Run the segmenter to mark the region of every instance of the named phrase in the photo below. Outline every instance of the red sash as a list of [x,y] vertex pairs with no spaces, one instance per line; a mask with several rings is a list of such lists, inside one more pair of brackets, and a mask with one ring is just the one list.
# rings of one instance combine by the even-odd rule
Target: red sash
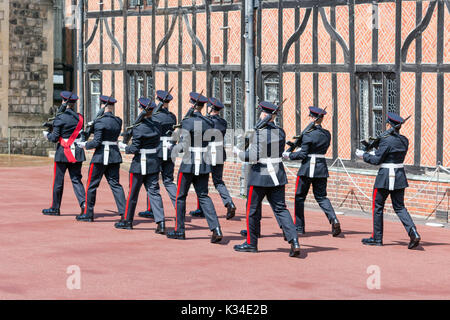
[[75,129],[67,141],[66,143],[61,136],[59,139],[59,142],[64,149],[64,153],[67,159],[70,163],[75,163],[76,159],[72,153],[70,149],[71,144],[72,145],[79,134],[83,126],[83,118],[81,114],[77,114],[79,115],[79,121],[76,128]]

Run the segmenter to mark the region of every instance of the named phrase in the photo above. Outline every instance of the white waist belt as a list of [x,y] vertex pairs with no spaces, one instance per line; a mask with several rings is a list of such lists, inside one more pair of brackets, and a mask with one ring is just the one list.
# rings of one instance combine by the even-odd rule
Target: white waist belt
[[309,170],[309,177],[311,178],[315,177],[314,176],[316,161],[317,158],[325,158],[325,155],[323,154],[308,154],[308,158],[309,156],[311,158]]
[[[80,142],[83,140],[80,138],[76,139],[75,139],[73,143],[70,146],[70,150],[72,154],[74,157],[75,159],[75,144],[76,142]],[[69,139],[67,138],[68,139],[61,138],[67,143]]]
[[141,155],[140,161],[141,165],[141,173],[142,175],[146,175],[146,155],[149,154],[153,154],[157,152],[157,151],[156,147],[155,149],[140,149],[139,152]]
[[200,168],[201,162],[201,153],[207,151],[207,148],[205,147],[189,147],[189,151],[194,153],[194,159],[195,171],[194,173],[195,175],[199,175]]
[[119,143],[116,141],[104,141],[103,140],[102,145],[106,146],[104,148],[103,163],[104,165],[108,165],[109,158],[110,146],[112,145],[116,145]]
[[168,136],[162,136],[161,138],[160,136],[160,141],[162,141],[163,156],[163,160],[166,161],[168,158],[168,149],[172,144],[171,142],[172,138]]
[[214,141],[209,143],[209,146],[211,146],[211,162],[212,166],[216,166],[217,160],[217,147],[219,146],[223,146],[223,141]]
[[385,168],[389,169],[389,190],[394,190],[395,180],[395,169],[403,168],[404,166],[403,164],[387,163],[382,163],[381,166],[381,168]]
[[267,165],[267,168],[270,176],[275,186],[277,186],[279,185],[279,181],[276,175],[276,173],[273,164],[280,163],[282,162],[282,158],[262,158],[258,160],[259,163]]

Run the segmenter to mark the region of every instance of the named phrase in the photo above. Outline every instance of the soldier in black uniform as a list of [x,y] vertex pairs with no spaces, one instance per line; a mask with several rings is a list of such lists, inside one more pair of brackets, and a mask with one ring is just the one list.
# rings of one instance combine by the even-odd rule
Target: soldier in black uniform
[[330,132],[322,127],[321,124],[326,111],[317,107],[309,107],[310,112],[310,116],[316,124],[308,131],[304,133],[300,151],[289,153],[287,152],[283,153],[283,158],[293,160],[301,160],[302,162],[297,175],[295,198],[295,222],[298,234],[305,234],[304,203],[312,183],[314,196],[319,205],[326,215],[332,227],[331,231],[334,238],[341,233],[340,225],[330,201],[327,197],[327,179],[329,176],[325,155],[330,145],[331,137]]
[[[375,181],[373,195],[373,232],[371,237],[362,239],[362,243],[366,245],[374,245],[381,246],[383,235],[383,212],[386,199],[390,194],[394,210],[403,224],[410,238],[408,249],[414,249],[419,243],[421,238],[417,231],[414,223],[404,205],[404,194],[408,184],[403,164],[406,155],[408,150],[409,143],[408,139],[399,132],[401,125],[405,120],[398,115],[389,111],[387,119],[388,126],[393,127],[391,134],[388,134],[381,138],[378,149],[374,152],[369,153],[361,150],[356,150],[356,155],[363,158],[365,162],[375,165],[381,165]],[[393,128],[397,126],[397,129]]]
[[[161,132],[159,157],[161,158],[161,168],[160,170],[164,186],[168,193],[174,207],[175,207],[177,187],[174,182],[174,163],[171,157],[171,149],[174,143],[171,136],[177,121],[176,117],[173,113],[169,111],[169,103],[174,97],[168,92],[163,90],[159,90],[156,92],[157,98],[163,104],[159,112],[152,115],[152,120],[160,124],[162,130]],[[147,210],[139,213],[139,216],[149,218],[154,218],[153,211],[152,213],[150,202],[147,197]]]
[[64,184],[64,176],[67,169],[71,179],[75,194],[79,203],[82,212],[84,211],[85,199],[85,190],[82,181],[82,176],[81,172],[82,162],[86,160],[84,150],[78,147],[75,142],[81,141],[80,133],[83,127],[83,117],[74,110],[75,104],[78,99],[77,95],[71,92],[63,91],[61,95],[63,103],[67,103],[67,107],[65,111],[55,117],[53,124],[53,130],[50,134],[48,131],[43,131],[44,137],[52,142],[57,143],[55,155],[53,188],[52,206],[48,209],[41,210],[44,215],[60,215],[60,208]]
[[104,174],[113,193],[119,214],[123,215],[125,211],[125,198],[124,191],[120,183],[120,163],[122,163],[122,159],[117,140],[120,134],[122,125],[122,120],[118,117],[114,116],[114,104],[118,101],[114,98],[102,95],[100,98],[101,103],[105,109],[103,115],[95,119],[93,123],[94,136],[93,140],[86,142],[78,142],[77,145],[82,148],[91,149],[96,148],[91,160],[86,190],[86,204],[84,213],[75,218],[79,221],[88,221],[92,222],[94,218],[94,209],[97,189]]
[[[225,107],[217,98],[209,98],[208,106],[210,110],[208,118],[214,122],[214,129],[220,130],[220,135],[215,136],[213,141],[209,143],[211,158],[212,172],[211,172],[214,185],[217,191],[218,191],[227,210],[226,219],[229,220],[235,217],[236,207],[232,200],[232,199],[223,180],[223,175],[224,163],[226,160],[226,155],[224,143],[224,139],[227,128],[227,121],[220,116],[220,111]],[[198,201],[198,206],[197,210],[190,213],[193,216],[205,216],[199,205]]]
[[155,232],[159,234],[165,234],[165,226],[163,206],[158,183],[160,166],[160,159],[158,156],[161,133],[161,126],[151,119],[151,112],[156,106],[154,102],[150,102],[149,98],[140,98],[138,101],[141,110],[147,109],[148,111],[143,121],[135,125],[132,132],[132,144],[128,146],[122,142],[119,142],[119,147],[125,150],[126,154],[134,154],[130,168],[129,193],[125,209],[125,214],[120,221],[115,224],[115,227],[121,229],[132,229],[132,224],[140,189],[144,182],[157,225]]
[[180,143],[174,147],[173,151],[176,155],[181,149],[185,152],[179,169],[176,206],[176,215],[175,230],[167,233],[167,238],[178,239],[185,239],[185,222],[186,198],[191,184],[193,184],[202,209],[205,214],[207,222],[212,233],[211,242],[216,243],[221,241],[223,236],[214,206],[213,202],[208,195],[208,183],[211,166],[209,160],[206,155],[208,148],[208,141],[204,137],[206,131],[214,128],[212,120],[208,119],[201,114],[201,110],[207,101],[207,98],[195,92],[190,92],[190,101],[193,105],[190,111],[193,111],[192,116],[183,118],[180,139]]
[[285,134],[284,130],[276,125],[274,121],[278,107],[269,102],[264,101],[259,104],[261,111],[261,120],[267,117],[271,117],[266,126],[256,131],[254,135],[248,150],[244,152],[240,152],[236,147],[234,150],[238,157],[243,161],[252,162],[250,169],[248,180],[247,217],[247,241],[240,245],[235,245],[233,250],[244,252],[257,252],[258,233],[260,229],[261,213],[260,209],[263,198],[266,197],[270,204],[275,215],[278,216],[277,220],[281,225],[287,241],[291,244],[291,248],[289,256],[294,257],[300,255],[300,247],[298,242],[298,238],[292,218],[286,206],[285,199],[285,186],[287,183],[287,178],[281,158],[285,145]]

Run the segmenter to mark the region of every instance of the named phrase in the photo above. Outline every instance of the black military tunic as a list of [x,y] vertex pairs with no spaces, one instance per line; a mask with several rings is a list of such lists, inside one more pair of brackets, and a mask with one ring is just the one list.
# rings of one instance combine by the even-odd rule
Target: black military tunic
[[[76,137],[73,134],[77,128],[79,130],[83,127],[83,122],[80,118],[80,115],[68,107],[64,113],[57,115],[53,123],[53,131],[47,135],[47,139],[51,142],[57,143],[55,155],[53,190],[53,198],[51,208],[58,209],[60,208],[63,191],[65,171],[68,169],[76,197],[80,205],[83,209],[85,202],[85,190],[82,181],[82,176],[81,172],[82,162],[86,160],[84,150],[76,145],[76,141],[79,141],[81,137],[79,133]],[[76,138],[72,143],[68,145],[70,137]]]
[[126,147],[126,154],[134,154],[130,168],[129,194],[126,204],[124,220],[129,221],[133,221],[135,210],[140,189],[143,183],[147,191],[154,216],[157,223],[164,221],[164,215],[162,199],[160,193],[158,180],[161,162],[158,155],[161,133],[161,126],[150,118],[146,118],[138,125],[133,129],[131,145]]
[[253,246],[257,247],[257,234],[260,233],[261,207],[261,202],[265,196],[270,204],[275,215],[285,234],[287,241],[291,242],[293,239],[297,239],[297,235],[293,221],[285,203],[285,186],[287,183],[287,178],[281,158],[285,145],[285,134],[284,130],[276,126],[273,122],[269,122],[265,128],[256,131],[254,135],[248,150],[244,152],[239,153],[239,158],[243,161],[253,163],[250,168],[248,179],[247,204],[247,243]]
[[375,181],[373,195],[373,232],[372,237],[376,240],[382,240],[383,234],[383,212],[386,199],[390,194],[394,210],[409,234],[415,225],[404,205],[404,194],[408,184],[405,171],[402,165],[408,150],[409,143],[407,138],[396,131],[391,134],[381,139],[378,148],[374,154],[364,153],[363,158],[365,162],[375,165],[381,165]]
[[181,129],[180,143],[174,147],[174,152],[180,152],[182,148],[184,154],[179,168],[176,207],[176,220],[175,231],[184,233],[185,229],[185,221],[186,199],[191,184],[193,184],[201,207],[204,213],[210,229],[213,230],[219,227],[219,223],[215,209],[212,201],[208,194],[208,186],[209,174],[211,170],[210,160],[208,156],[208,141],[203,138],[206,131],[212,129],[214,125],[212,121],[203,116],[200,112],[196,111],[188,118],[183,120]]
[[86,206],[84,214],[88,216],[93,216],[93,211],[95,204],[97,189],[103,176],[105,176],[112,191],[114,196],[118,211],[121,215],[125,213],[125,198],[124,191],[120,183],[120,163],[122,163],[122,157],[117,142],[119,136],[121,131],[122,121],[119,117],[114,116],[111,112],[105,112],[103,116],[95,120],[93,124],[94,134],[94,139],[86,143],[86,149],[95,149],[91,162],[86,190]]
[[319,125],[315,125],[309,132],[305,132],[302,140],[301,151],[293,152],[289,155],[289,159],[294,160],[301,160],[302,162],[297,174],[296,188],[295,193],[295,223],[297,227],[305,227],[304,208],[304,203],[312,183],[314,196],[319,205],[326,215],[331,224],[336,218],[335,213],[330,201],[327,197],[327,186],[328,170],[325,155],[330,145],[331,137],[330,132]]
[[[176,201],[176,194],[177,188],[174,182],[174,163],[171,156],[171,148],[174,142],[171,138],[172,133],[174,125],[177,123],[176,116],[166,108],[163,106],[157,114],[152,115],[152,120],[160,124],[161,128],[161,135],[159,148],[160,148],[158,156],[161,158],[161,168],[160,170],[164,187],[165,187],[174,206]],[[151,210],[151,206],[149,201],[147,202],[148,210],[149,212]]]

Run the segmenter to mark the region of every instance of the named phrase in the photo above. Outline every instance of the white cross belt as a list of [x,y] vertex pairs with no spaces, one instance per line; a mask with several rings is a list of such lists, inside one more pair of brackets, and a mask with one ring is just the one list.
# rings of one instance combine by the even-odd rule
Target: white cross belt
[[149,154],[153,154],[157,152],[157,149],[155,148],[153,149],[140,149],[139,152],[141,155],[140,159],[141,169],[141,173],[142,175],[146,175],[146,155]]
[[317,158],[325,158],[325,155],[323,154],[308,154],[308,158],[309,156],[311,158],[309,170],[309,177],[311,178],[315,177],[314,176],[316,161]]
[[262,158],[258,160],[259,163],[267,165],[267,168],[270,176],[275,186],[277,186],[279,185],[279,181],[276,174],[273,164],[280,163],[282,162],[282,158]]
[[103,140],[102,145],[104,145],[103,163],[104,165],[108,165],[110,149],[111,144],[112,145],[116,145],[119,143],[116,141],[104,141]]
[[222,146],[223,146],[223,141],[212,141],[214,142],[210,142],[209,145],[211,148],[211,164],[212,166],[216,166],[217,162],[217,147]]
[[189,147],[189,151],[194,153],[194,160],[195,170],[194,174],[197,175],[199,175],[200,168],[201,162],[201,156],[202,152],[206,152],[208,148],[204,147]]
[[394,190],[395,180],[395,169],[403,168],[405,166],[401,163],[402,164],[388,163],[382,163],[381,166],[381,168],[385,168],[389,169],[389,190]]
[[168,149],[172,144],[171,139],[172,141],[171,137],[167,136],[162,136],[161,138],[160,136],[160,141],[162,141],[163,156],[163,160],[166,161],[168,158]]

